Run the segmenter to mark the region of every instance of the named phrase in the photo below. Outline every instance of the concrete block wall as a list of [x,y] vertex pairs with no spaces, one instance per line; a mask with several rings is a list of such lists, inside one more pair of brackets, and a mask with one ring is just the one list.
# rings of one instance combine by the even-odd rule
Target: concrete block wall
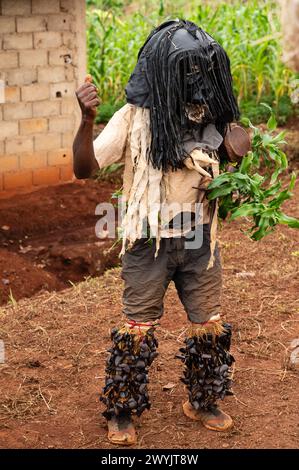
[[74,135],[79,124],[79,110],[74,93],[79,83],[83,81],[86,71],[85,0],[0,0],[0,191],[5,192],[55,183],[72,179],[72,155],[71,148]]

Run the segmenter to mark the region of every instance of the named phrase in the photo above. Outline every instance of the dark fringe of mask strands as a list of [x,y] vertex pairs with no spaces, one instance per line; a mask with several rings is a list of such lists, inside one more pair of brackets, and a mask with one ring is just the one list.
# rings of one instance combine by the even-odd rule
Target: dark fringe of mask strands
[[[228,123],[239,118],[239,112],[232,88],[232,79],[230,71],[230,63],[227,55],[223,48],[216,42],[207,42],[206,33],[191,22],[180,21],[159,38],[159,42],[148,58],[147,76],[150,87],[150,108],[151,132],[152,138],[150,151],[148,155],[149,160],[154,167],[166,171],[170,168],[174,170],[182,167],[184,159],[189,155],[184,151],[183,144],[184,134],[192,132],[196,128],[200,130],[203,126],[210,122],[214,123],[218,131],[224,137]],[[186,108],[191,98],[200,86],[198,81],[188,86],[186,72],[198,67],[200,72],[201,91],[204,87],[203,103],[209,110],[203,122],[196,124],[190,122],[187,117]],[[190,33],[194,38],[194,28],[201,34],[203,41],[199,41],[198,50],[184,51],[173,54],[173,58],[169,57],[169,52],[175,32],[179,29],[191,27]]]

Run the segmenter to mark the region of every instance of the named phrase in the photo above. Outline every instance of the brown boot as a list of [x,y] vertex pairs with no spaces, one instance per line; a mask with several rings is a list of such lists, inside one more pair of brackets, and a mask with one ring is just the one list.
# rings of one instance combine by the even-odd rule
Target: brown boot
[[202,410],[204,409],[195,410],[189,401],[188,401],[183,404],[183,409],[184,413],[188,418],[199,421],[204,425],[207,429],[221,432],[226,431],[232,427],[233,423],[232,418],[221,410],[216,406],[211,406],[209,410]]
[[128,446],[133,445],[137,443],[137,437],[135,428],[130,415],[126,413],[115,417],[117,416],[113,416],[108,422],[108,440],[114,444]]

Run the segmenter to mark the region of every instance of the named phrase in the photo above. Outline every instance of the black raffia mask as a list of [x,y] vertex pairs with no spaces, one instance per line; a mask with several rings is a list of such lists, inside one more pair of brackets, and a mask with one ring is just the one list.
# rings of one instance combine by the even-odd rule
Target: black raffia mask
[[[239,118],[239,110],[233,94],[229,60],[225,51],[212,37],[193,23],[183,20],[166,22],[152,32],[139,53],[137,65],[127,85],[126,90],[127,102],[150,110],[151,146],[148,156],[149,160],[153,167],[165,171],[170,168],[174,170],[183,166],[184,159],[189,156],[184,149],[183,142],[185,133],[192,132],[196,125],[188,119],[187,110],[189,104],[202,106],[208,111],[209,119],[204,123],[213,122],[220,133],[224,137],[227,124]],[[197,125],[202,128],[202,122]]]

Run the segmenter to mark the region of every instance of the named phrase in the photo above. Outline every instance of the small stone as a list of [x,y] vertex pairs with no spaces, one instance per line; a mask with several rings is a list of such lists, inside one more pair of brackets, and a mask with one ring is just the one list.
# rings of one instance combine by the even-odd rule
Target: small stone
[[292,340],[289,346],[286,351],[284,361],[284,366],[288,369],[295,370],[299,370],[299,338],[295,338],[297,339]]
[[238,272],[237,274],[236,272],[236,277],[241,278],[250,278],[255,277],[255,272]]
[[296,348],[291,352],[290,359],[290,364],[291,368],[298,370],[299,370],[299,347],[297,348]]
[[297,338],[293,340],[290,345],[290,349],[292,350],[298,347],[299,347],[299,338]]
[[25,253],[32,251],[32,247],[33,246],[29,245],[25,247],[24,247],[20,245],[19,251],[23,254],[27,254]]

